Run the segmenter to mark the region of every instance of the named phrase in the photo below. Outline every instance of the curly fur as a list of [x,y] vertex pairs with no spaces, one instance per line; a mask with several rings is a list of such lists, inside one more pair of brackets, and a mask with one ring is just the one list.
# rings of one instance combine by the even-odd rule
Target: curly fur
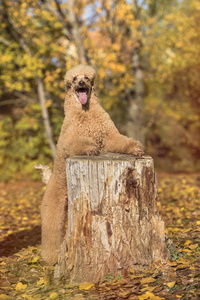
[[64,106],[65,112],[65,116],[61,130],[57,146],[56,157],[54,163],[54,169],[49,181],[43,198],[41,211],[42,219],[42,249],[41,254],[43,259],[49,264],[53,264],[57,262],[58,254],[58,250],[64,238],[65,225],[67,213],[67,187],[65,165],[65,161],[67,157],[79,155],[96,155],[107,152],[133,154],[141,156],[143,152],[142,146],[139,142],[120,134],[109,116],[100,105],[94,90],[94,81],[96,72],[91,66],[78,65],[67,72],[64,80],[67,91]]

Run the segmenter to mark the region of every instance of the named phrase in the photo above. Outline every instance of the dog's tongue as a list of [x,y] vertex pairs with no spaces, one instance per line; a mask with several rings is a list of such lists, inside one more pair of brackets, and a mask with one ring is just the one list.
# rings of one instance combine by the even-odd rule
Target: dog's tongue
[[83,105],[86,104],[87,100],[87,93],[85,92],[79,92],[78,94],[80,103]]

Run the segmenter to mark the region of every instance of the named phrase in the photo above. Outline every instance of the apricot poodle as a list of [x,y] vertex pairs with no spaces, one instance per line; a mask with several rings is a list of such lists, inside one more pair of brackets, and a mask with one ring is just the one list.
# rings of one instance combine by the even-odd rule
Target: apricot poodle
[[94,90],[94,83],[96,71],[91,66],[79,65],[69,70],[66,74],[64,82],[67,90],[64,106],[65,116],[59,137],[53,171],[51,175],[43,198],[41,211],[42,221],[42,249],[41,253],[42,257],[47,264],[53,264],[57,262],[59,248],[63,240],[65,231],[65,224],[67,216],[67,197],[66,166],[65,161],[67,157],[79,155],[86,155],[90,156],[108,152],[139,155],[143,155],[143,147],[139,142],[120,134],[108,114],[100,105]]

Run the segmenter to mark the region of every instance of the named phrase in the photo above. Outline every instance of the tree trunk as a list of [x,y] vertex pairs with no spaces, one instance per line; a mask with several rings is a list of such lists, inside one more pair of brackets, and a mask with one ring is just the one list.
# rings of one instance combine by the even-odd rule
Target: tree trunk
[[73,37],[74,42],[77,50],[78,56],[80,63],[88,63],[89,65],[89,60],[87,56],[82,37],[80,33],[80,31],[77,17],[75,11],[75,1],[73,0],[68,0],[68,16],[71,27],[71,33]]
[[143,118],[144,96],[144,84],[143,71],[141,66],[140,51],[140,45],[133,50],[132,60],[133,72],[134,81],[134,85],[129,96],[128,117],[127,116],[126,128],[126,132],[129,137],[132,137],[144,144],[144,133],[142,129],[143,122]]
[[169,258],[169,252],[165,243],[164,223],[160,218],[156,203],[157,192],[153,161],[151,157],[147,156],[140,158],[134,156],[115,154],[106,154],[95,157],[72,157],[67,160],[67,176],[68,198],[68,226],[66,236],[59,255],[59,260],[55,270],[54,278],[58,278],[64,275],[69,279],[71,283],[90,282],[98,282],[108,273],[125,275],[128,269],[139,269],[148,267],[154,261],[159,259],[164,262]]
[[38,77],[37,76],[36,80],[38,96],[39,100],[42,110],[42,115],[45,128],[48,140],[49,145],[51,150],[52,150],[52,155],[54,159],[56,151],[56,146],[53,139],[53,135],[51,126],[50,121],[48,110],[46,106],[45,105],[45,95],[44,88],[42,80]]

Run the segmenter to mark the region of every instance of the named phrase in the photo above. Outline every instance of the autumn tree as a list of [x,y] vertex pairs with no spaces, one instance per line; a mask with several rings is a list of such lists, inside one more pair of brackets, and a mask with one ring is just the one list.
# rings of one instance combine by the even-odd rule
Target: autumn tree
[[183,1],[166,13],[159,23],[155,22],[151,19],[151,32],[147,33],[147,38],[145,46],[145,51],[150,51],[149,64],[146,74],[146,83],[148,86],[148,94],[146,98],[146,104],[145,108],[148,116],[152,116],[147,124],[147,147],[150,152],[158,157],[157,161],[165,159],[164,162],[168,162],[170,170],[185,169],[199,168],[198,159],[200,155],[199,133],[200,131],[200,107],[199,70],[199,53],[200,49],[199,38],[199,28],[200,24],[199,19],[200,13],[200,9],[198,1]]

